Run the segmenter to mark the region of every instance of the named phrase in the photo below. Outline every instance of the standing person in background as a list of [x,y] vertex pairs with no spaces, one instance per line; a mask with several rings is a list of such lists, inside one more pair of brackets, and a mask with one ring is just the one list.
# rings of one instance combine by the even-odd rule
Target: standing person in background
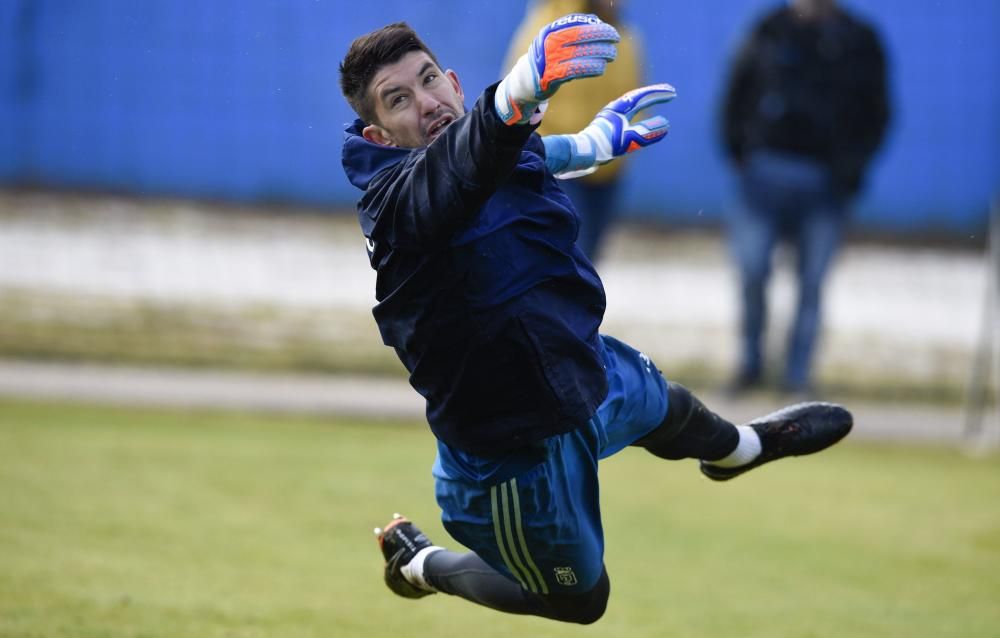
[[[621,21],[621,0],[540,0],[531,6],[512,39],[502,73],[508,73],[543,26],[564,15],[572,13],[595,14],[604,22],[616,25],[621,38],[617,45],[614,73],[595,78],[586,83],[569,84],[551,100],[551,109],[538,129],[540,135],[575,133],[588,125],[594,116],[605,104],[632,89],[643,84],[641,68],[642,54],[641,43],[636,33]],[[577,243],[591,261],[597,263],[608,230],[618,210],[625,161],[620,160],[604,167],[599,171],[578,178],[562,180],[560,186],[569,195],[580,215],[580,229]]]
[[871,27],[839,6],[835,0],[790,0],[764,17],[754,28],[735,60],[724,101],[723,121],[725,150],[739,173],[744,206],[733,211],[730,223],[730,247],[741,274],[742,342],[740,366],[730,388],[736,393],[761,384],[763,369],[762,337],[766,320],[766,292],[774,247],[778,240],[788,240],[797,252],[798,304],[789,339],[782,389],[795,393],[811,392],[811,364],[819,327],[822,284],[841,242],[851,201],[860,190],[869,162],[882,140],[889,116],[884,55],[878,36]]

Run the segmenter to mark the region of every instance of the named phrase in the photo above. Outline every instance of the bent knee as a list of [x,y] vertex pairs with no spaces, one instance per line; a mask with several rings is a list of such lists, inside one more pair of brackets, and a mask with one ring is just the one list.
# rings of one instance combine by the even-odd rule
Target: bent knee
[[587,625],[597,622],[605,613],[610,594],[610,583],[605,570],[595,587],[583,594],[567,595],[551,595],[546,598],[554,617],[561,621]]
[[605,591],[602,596],[592,599],[586,606],[581,608],[573,617],[570,621],[576,623],[584,625],[593,624],[603,617],[607,607],[610,591]]

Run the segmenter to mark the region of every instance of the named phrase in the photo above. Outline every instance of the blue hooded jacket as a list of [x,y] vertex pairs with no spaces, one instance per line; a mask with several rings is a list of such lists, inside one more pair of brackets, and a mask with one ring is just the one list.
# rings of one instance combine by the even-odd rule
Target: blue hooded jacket
[[605,307],[605,294],[596,270],[575,244],[579,221],[577,213],[545,165],[542,139],[528,126],[505,126],[492,109],[494,86],[487,89],[472,110],[454,122],[425,148],[405,149],[378,145],[363,139],[360,119],[346,130],[342,161],[349,180],[364,193],[358,204],[358,218],[368,246],[370,263],[377,272],[375,317],[384,343],[394,348],[410,375],[410,384],[426,399],[427,419],[434,434],[446,444],[475,455],[497,455],[547,437],[575,429],[588,421],[608,393],[598,334]]

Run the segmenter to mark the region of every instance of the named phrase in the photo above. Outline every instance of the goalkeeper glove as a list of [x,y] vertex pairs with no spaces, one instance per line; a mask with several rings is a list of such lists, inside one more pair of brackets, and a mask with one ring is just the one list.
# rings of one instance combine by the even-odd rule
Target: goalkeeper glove
[[579,78],[597,76],[604,73],[607,63],[615,59],[617,52],[615,44],[620,38],[615,28],[591,14],[568,14],[543,27],[532,43],[527,53],[519,58],[510,72],[500,83],[495,94],[495,110],[502,120],[509,125],[528,123],[535,124],[544,112],[544,102],[551,97],[562,83]]
[[599,166],[617,157],[657,142],[665,137],[669,129],[669,122],[661,116],[655,116],[633,124],[628,120],[640,110],[672,100],[677,95],[675,90],[670,84],[662,83],[634,89],[606,105],[586,128],[577,134],[544,136],[543,141],[546,151],[546,163],[555,176],[561,179],[570,179],[591,173]]

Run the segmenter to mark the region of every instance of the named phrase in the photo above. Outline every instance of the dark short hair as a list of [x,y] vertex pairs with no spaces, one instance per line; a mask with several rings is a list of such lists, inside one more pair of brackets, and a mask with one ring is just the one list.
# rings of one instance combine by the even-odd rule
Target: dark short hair
[[370,83],[379,70],[388,65],[396,62],[411,51],[423,51],[440,67],[436,57],[420,39],[411,27],[404,22],[396,22],[354,39],[340,67],[340,80],[342,93],[352,108],[365,123],[376,122],[374,97],[369,90]]

